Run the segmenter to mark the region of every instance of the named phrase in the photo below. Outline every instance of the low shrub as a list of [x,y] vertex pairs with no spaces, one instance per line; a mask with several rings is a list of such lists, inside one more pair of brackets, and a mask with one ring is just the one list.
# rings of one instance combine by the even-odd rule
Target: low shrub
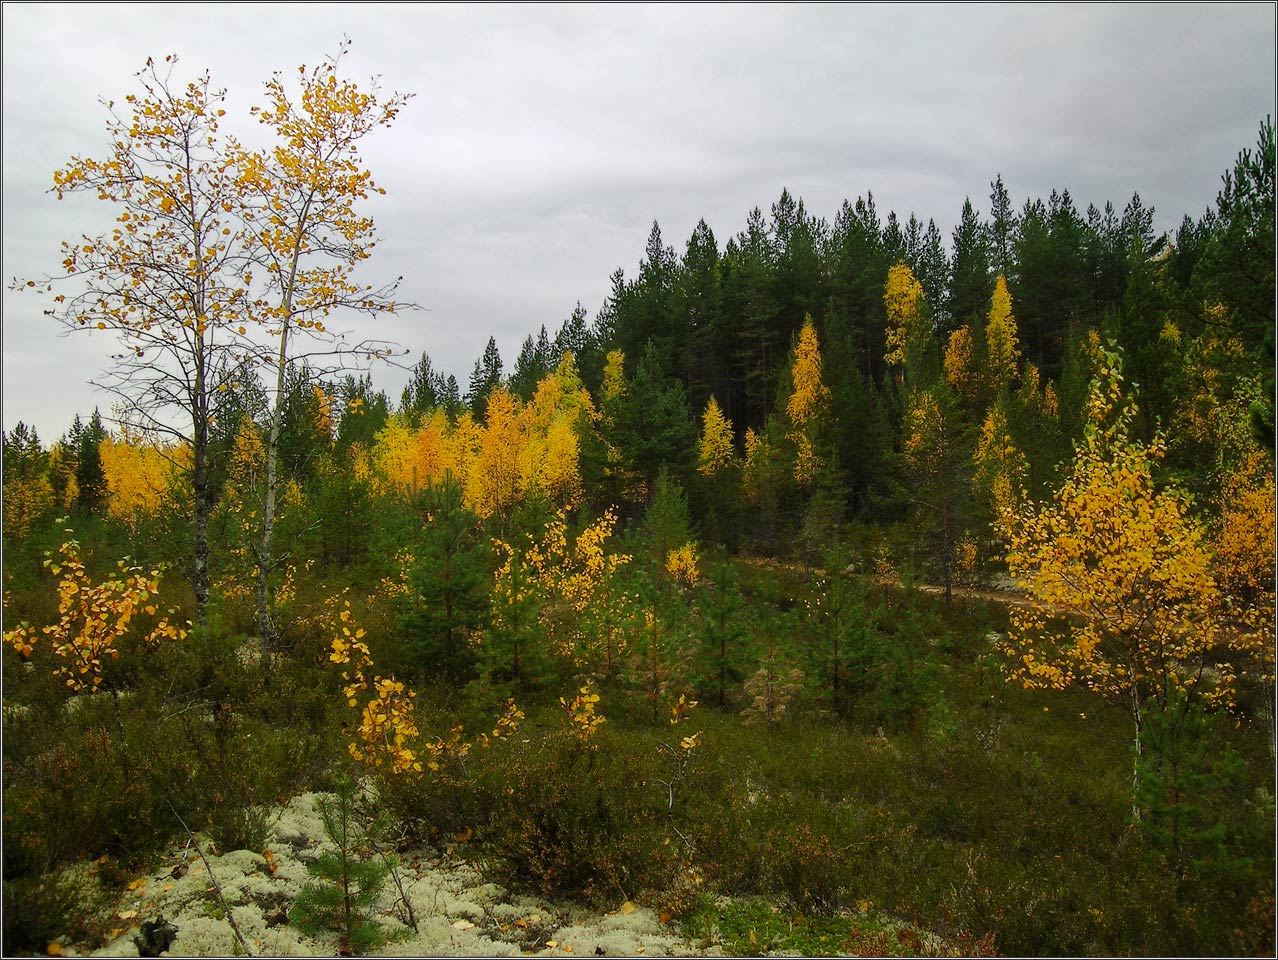
[[550,736],[513,753],[505,767],[505,785],[487,830],[485,849],[490,868],[505,883],[549,895],[579,897],[596,904],[633,899],[645,891],[660,891],[673,886],[681,866],[681,844],[668,825],[664,792],[657,781],[669,775],[656,751],[642,748],[645,741],[600,733],[594,743],[584,743],[570,736]]

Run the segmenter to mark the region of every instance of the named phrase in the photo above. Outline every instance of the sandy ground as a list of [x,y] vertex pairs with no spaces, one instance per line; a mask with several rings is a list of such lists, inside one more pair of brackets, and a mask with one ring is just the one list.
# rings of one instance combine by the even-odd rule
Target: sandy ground
[[[377,919],[393,940],[374,955],[391,956],[646,956],[719,955],[718,946],[704,948],[681,938],[674,927],[661,924],[655,912],[628,902],[607,913],[591,913],[580,907],[515,895],[484,879],[473,866],[455,858],[432,858],[411,853],[401,856],[401,876],[418,921],[415,932],[397,918],[393,906],[399,894],[388,880]],[[303,794],[276,811],[268,842],[272,863],[268,864],[261,853],[240,850],[205,856],[242,935],[256,956],[337,956],[338,935],[304,936],[285,921],[288,908],[309,878],[306,866],[326,844],[316,794]],[[162,916],[178,928],[168,956],[231,956],[243,953],[214,891],[207,870],[193,849],[177,847],[150,876],[139,877],[117,910],[119,935],[92,956],[138,956],[133,940],[142,922]]]

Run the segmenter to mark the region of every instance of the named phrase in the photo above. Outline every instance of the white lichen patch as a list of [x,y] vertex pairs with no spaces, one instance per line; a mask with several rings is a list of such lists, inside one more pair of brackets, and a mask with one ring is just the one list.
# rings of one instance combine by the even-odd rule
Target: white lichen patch
[[[238,942],[226,915],[227,906],[251,952],[258,956],[337,956],[341,945],[336,932],[307,937],[287,922],[288,911],[310,876],[307,866],[327,844],[319,804],[325,795],[308,793],[273,811],[265,849],[218,852],[203,837],[199,841],[213,875],[190,844],[178,845],[121,901],[120,935],[91,955],[107,957],[138,956],[133,940],[142,922],[162,915],[178,929],[168,956],[227,956],[237,954]],[[414,851],[400,858],[400,882],[418,924],[415,931],[400,920],[408,915],[397,886],[388,880],[374,917],[389,939],[378,955],[393,956],[651,956],[718,955],[718,948],[702,950],[679,937],[675,928],[663,925],[653,911],[627,903],[625,911],[592,913],[579,906],[513,894],[484,877],[474,865],[452,855],[433,858],[428,851]]]

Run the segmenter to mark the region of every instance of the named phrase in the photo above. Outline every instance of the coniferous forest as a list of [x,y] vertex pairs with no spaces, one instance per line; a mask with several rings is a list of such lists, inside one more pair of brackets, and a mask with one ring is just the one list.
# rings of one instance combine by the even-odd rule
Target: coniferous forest
[[[218,93],[205,81],[182,87],[153,65],[114,115],[101,157],[74,157],[52,175],[57,194],[86,193],[108,203],[117,228],[50,252],[52,279],[13,282],[67,327],[114,331],[120,345],[102,358],[111,410],[85,410],[55,441],[20,423],[3,438],[4,953],[84,953],[110,945],[179,952],[691,952],[892,955],[1270,955],[1274,944],[1274,126],[1226,158],[1216,204],[1163,234],[1142,198],[1012,197],[994,168],[988,196],[969,198],[950,237],[931,219],[878,209],[871,193],[818,212],[787,191],[719,237],[703,220],[685,241],[652,226],[640,262],[617,269],[595,315],[579,305],[502,358],[494,337],[469,372],[438,369],[426,343],[353,342],[332,331],[410,309],[398,282],[378,286],[366,198],[378,189],[356,146],[393,124],[404,101],[346,80],[335,61],[269,83],[257,118],[277,143],[260,153],[222,135]],[[588,939],[550,909],[593,911],[617,927],[639,916],[668,941]],[[474,871],[471,912],[421,879],[426,868]],[[284,830],[300,796],[314,799],[311,837]],[[407,387],[389,396],[386,361],[412,366]]]

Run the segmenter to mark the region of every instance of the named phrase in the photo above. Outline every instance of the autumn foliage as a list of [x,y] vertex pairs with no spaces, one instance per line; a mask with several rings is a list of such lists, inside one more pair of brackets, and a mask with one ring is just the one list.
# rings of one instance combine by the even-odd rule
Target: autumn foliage
[[[1089,391],[1087,427],[1069,476],[1048,505],[1004,509],[999,525],[1007,544],[1007,569],[1039,604],[1034,608],[1015,611],[1006,644],[1010,677],[1028,688],[1063,689],[1076,683],[1127,705],[1139,739],[1144,710],[1163,708],[1174,691],[1199,693],[1232,708],[1235,702],[1232,672],[1219,658],[1226,646],[1218,616],[1219,598],[1206,531],[1194,517],[1188,497],[1173,486],[1156,485],[1153,470],[1166,448],[1161,437],[1147,445],[1131,437],[1134,406],[1125,392],[1118,353],[1100,347],[1097,374]],[[1048,627],[1053,613],[1070,617],[1066,630]]]
[[[66,538],[56,556],[45,560],[45,565],[58,580],[58,621],[39,628],[24,623],[4,633],[4,641],[25,658],[30,657],[43,637],[57,659],[54,673],[64,678],[66,687],[74,693],[95,693],[104,687],[104,672],[110,661],[119,660],[123,641],[138,634],[143,645],[153,646],[165,640],[181,640],[187,636],[186,625],[170,620],[174,611],[160,615],[156,602],[161,574],[158,569],[147,571],[124,560],[117,562],[117,576],[95,584],[84,567],[78,542],[69,536],[73,531],[65,529]],[[138,629],[150,618],[150,626]]]
[[[967,204],[949,256],[934,222],[880,220],[871,198],[822,221],[788,195],[720,249],[702,223],[682,260],[655,226],[636,277],[618,273],[593,325],[580,305],[556,335],[529,336],[509,378],[491,337],[466,391],[422,357],[398,406],[359,369],[388,348],[337,328],[399,312],[398,282],[371,286],[362,274],[376,235],[363,203],[382,192],[361,160],[364,137],[393,123],[408,98],[342,79],[338,57],[270,79],[254,116],[269,143],[260,150],[221,135],[222,98],[205,77],[181,87],[155,62],[109,121],[112,143],[101,159],[73,157],[55,175],[53,191],[111,203],[110,231],[63,246],[64,279],[25,283],[67,327],[108,332],[120,342],[110,383],[124,403],[45,448],[25,425],[4,436],[5,766],[5,911],[58,906],[49,872],[74,860],[109,855],[120,873],[152,862],[186,820],[225,849],[262,849],[270,803],[341,781],[351,801],[385,808],[400,840],[476,856],[510,889],[584,898],[622,913],[639,898],[713,939],[734,917],[718,893],[788,899],[783,911],[752,902],[733,946],[746,952],[895,950],[877,915],[935,918],[956,940],[898,934],[901,948],[1036,954],[1132,951],[1271,953],[1272,795],[1264,761],[1274,716],[1274,501],[1270,249],[1238,270],[1239,243],[1272,234],[1272,177],[1227,181],[1219,215],[1159,239],[1141,202],[1079,214],[1066,193],[1013,214],[999,179],[989,225]],[[515,925],[508,946],[540,950],[547,930]],[[696,731],[673,730],[701,700]]]
[[812,483],[822,463],[814,442],[816,434],[828,415],[830,393],[822,378],[822,365],[818,341],[811,317],[807,317],[800,331],[791,369],[793,388],[786,405],[786,414],[791,428],[787,436],[795,446],[794,478],[800,484]]
[[887,351],[884,362],[893,367],[905,367],[908,362],[916,360],[920,351],[928,336],[925,325],[922,287],[908,266],[904,262],[894,265],[888,272],[883,294],[883,302],[887,317]]

